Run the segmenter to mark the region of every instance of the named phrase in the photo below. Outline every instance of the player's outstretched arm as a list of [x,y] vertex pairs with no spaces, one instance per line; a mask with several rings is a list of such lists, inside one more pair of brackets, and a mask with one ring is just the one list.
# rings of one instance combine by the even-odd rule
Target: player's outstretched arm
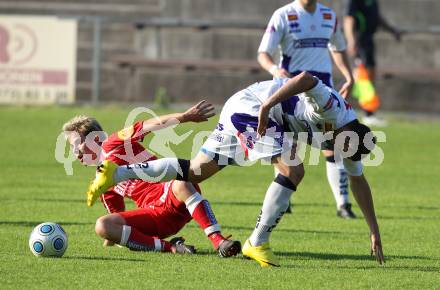
[[262,104],[260,108],[258,128],[257,129],[257,133],[261,136],[265,135],[266,130],[268,122],[268,117],[270,109],[277,104],[290,98],[291,97],[307,91],[311,89],[317,85],[318,80],[310,74],[306,72],[301,73],[288,81]]
[[364,175],[359,176],[350,176],[350,183],[353,194],[358,204],[361,209],[367,223],[370,229],[371,249],[371,255],[374,255],[379,263],[379,264],[383,264],[385,261],[381,241],[379,228],[376,217],[374,207],[373,200],[370,188],[367,180]]
[[195,122],[197,123],[207,121],[211,117],[215,115],[214,109],[213,105],[204,100],[198,103],[184,112],[165,115],[157,117],[152,118],[144,121],[142,131],[147,132],[156,131],[164,128],[182,123],[191,122]]

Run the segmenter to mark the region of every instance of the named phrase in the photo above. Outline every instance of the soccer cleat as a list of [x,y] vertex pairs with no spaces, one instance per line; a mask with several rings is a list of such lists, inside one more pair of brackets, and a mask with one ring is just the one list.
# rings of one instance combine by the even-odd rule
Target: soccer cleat
[[279,267],[280,265],[279,260],[272,251],[269,245],[269,242],[264,243],[259,246],[255,246],[255,247],[251,245],[249,239],[247,239],[242,249],[243,256],[253,259],[259,263],[261,267],[267,267],[272,266]]
[[118,165],[110,161],[106,160],[102,162],[102,164],[97,167],[96,176],[92,183],[90,185],[87,194],[87,205],[92,206],[100,195],[106,192],[110,187],[114,185],[113,175],[118,166]]
[[219,256],[223,258],[227,258],[232,256],[236,256],[241,250],[241,245],[240,241],[225,239],[219,244],[218,248],[218,252]]
[[340,218],[351,219],[356,219],[356,215],[353,213],[352,208],[351,210],[352,204],[350,203],[344,203],[346,204],[341,205],[337,211],[337,216],[342,217]]
[[182,237],[176,237],[172,239],[171,238],[170,242],[172,245],[172,251],[173,253],[182,254],[194,254],[196,253],[196,249],[194,246],[190,245],[184,244],[185,239]]

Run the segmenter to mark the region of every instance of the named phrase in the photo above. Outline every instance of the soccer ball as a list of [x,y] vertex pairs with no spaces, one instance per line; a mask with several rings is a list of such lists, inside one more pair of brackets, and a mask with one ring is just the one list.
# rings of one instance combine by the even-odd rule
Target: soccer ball
[[32,252],[35,256],[52,257],[61,257],[67,249],[68,244],[67,237],[66,233],[62,227],[58,224],[50,222],[46,222],[38,225],[34,228],[30,236],[29,241],[29,246]]

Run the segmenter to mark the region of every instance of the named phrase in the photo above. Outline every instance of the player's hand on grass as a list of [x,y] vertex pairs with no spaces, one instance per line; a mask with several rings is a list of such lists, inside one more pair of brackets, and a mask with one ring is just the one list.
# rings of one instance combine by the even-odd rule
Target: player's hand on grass
[[380,236],[380,234],[378,233],[372,233],[370,234],[371,244],[371,256],[374,256],[380,265],[384,264],[385,262]]
[[258,122],[257,133],[257,137],[259,138],[265,135],[266,132],[269,119],[269,114],[270,108],[269,108],[263,104],[260,108]]
[[183,113],[183,118],[185,122],[195,122],[197,123],[206,121],[211,117],[215,115],[214,109],[213,105],[209,103],[205,100],[203,100]]

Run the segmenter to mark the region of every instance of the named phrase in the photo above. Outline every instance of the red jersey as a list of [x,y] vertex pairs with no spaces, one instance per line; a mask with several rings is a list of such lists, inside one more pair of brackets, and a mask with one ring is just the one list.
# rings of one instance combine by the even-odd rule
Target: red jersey
[[[147,182],[139,179],[121,182],[111,188],[101,196],[101,200],[109,213],[120,212],[125,210],[124,196],[133,200],[139,208],[145,208],[149,205],[159,205],[164,202],[164,198],[160,199],[162,195],[166,196],[168,189],[170,183]],[[149,161],[157,159],[157,157],[147,151],[141,143],[143,139],[149,132],[142,132],[143,122],[138,122],[133,125],[109,136],[102,144],[102,160],[109,160],[119,165],[124,165]]]

